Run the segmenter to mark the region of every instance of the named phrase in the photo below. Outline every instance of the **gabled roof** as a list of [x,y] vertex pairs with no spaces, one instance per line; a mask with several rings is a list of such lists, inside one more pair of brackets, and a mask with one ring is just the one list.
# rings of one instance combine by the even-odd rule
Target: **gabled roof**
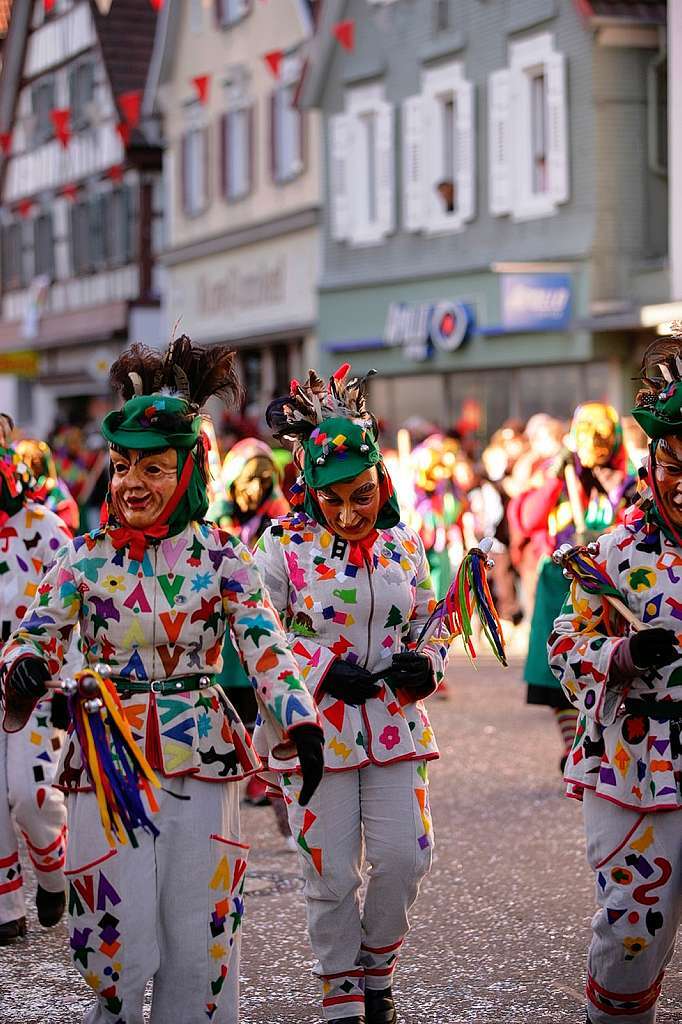
[[[114,97],[125,92],[144,88],[153,46],[157,14],[148,0],[113,0],[108,16],[101,15],[95,0],[87,0],[91,11],[103,61],[106,68]],[[29,35],[33,6],[43,0],[13,0],[9,29],[3,47],[3,63],[0,75],[0,132],[9,132],[13,124],[16,102],[22,79],[27,39]],[[131,145],[139,145],[143,141],[137,129],[133,134]]]

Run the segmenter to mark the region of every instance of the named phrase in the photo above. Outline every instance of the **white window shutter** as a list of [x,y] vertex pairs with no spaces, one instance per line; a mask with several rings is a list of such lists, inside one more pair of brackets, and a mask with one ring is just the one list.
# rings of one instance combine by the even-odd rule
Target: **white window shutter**
[[507,69],[500,69],[489,76],[488,82],[489,124],[489,210],[495,217],[511,212],[513,197],[511,118],[512,113],[511,94],[511,72]]
[[569,199],[567,116],[566,59],[563,54],[553,53],[545,60],[545,69],[547,84],[548,150],[548,190],[554,203],[561,203]]
[[377,105],[376,130],[376,187],[378,228],[382,237],[395,231],[395,164],[394,141],[394,109],[392,104],[380,101]]
[[475,215],[476,190],[475,155],[475,89],[472,83],[463,81],[457,88],[456,108],[457,112],[457,142],[456,207],[459,219],[463,222],[472,220]]
[[352,115],[343,114],[332,116],[329,120],[329,184],[331,196],[331,232],[333,240],[342,241],[348,239],[351,231],[351,215],[349,185],[349,171],[351,164]]
[[425,194],[424,169],[423,100],[421,94],[406,98],[402,106],[402,153],[403,183],[402,205],[403,227],[407,232],[417,232],[425,226],[424,198]]

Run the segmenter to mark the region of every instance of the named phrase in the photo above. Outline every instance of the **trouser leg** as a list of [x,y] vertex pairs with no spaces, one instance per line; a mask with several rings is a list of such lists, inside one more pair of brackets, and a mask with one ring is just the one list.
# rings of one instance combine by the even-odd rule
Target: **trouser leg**
[[365,968],[365,982],[368,989],[380,990],[391,986],[397,958],[409,925],[408,913],[417,898],[420,881],[430,869],[433,845],[433,832],[429,810],[427,768],[426,762],[404,762],[384,767],[369,765],[360,770],[360,795],[367,861],[370,867],[369,879],[362,920],[363,936],[360,962]]
[[[68,918],[70,947],[76,967],[97,996],[97,1002],[84,1018],[85,1024],[143,1024],[143,1000],[146,983],[158,969],[159,953],[156,939],[157,887],[154,839],[138,830],[138,849],[128,844],[109,849],[101,824],[95,794],[80,793],[68,796],[69,836],[65,871],[68,887]],[[162,813],[157,816],[157,826],[163,828]]]
[[0,730],[0,924],[19,919],[25,916],[25,906],[21,865],[19,855],[16,831],[11,817],[7,771],[8,747],[9,736]]
[[157,844],[159,902],[158,915],[160,965],[155,977],[150,1024],[239,1024],[239,967],[241,928],[244,909],[243,894],[248,848],[240,842],[239,807],[239,787],[237,783],[215,784],[184,778],[167,782],[174,796],[164,794],[164,815]]
[[65,889],[64,866],[66,847],[66,811],[64,795],[52,785],[63,740],[63,733],[52,726],[50,700],[45,700],[37,705],[25,727],[21,731],[7,736],[7,785],[12,813],[17,826],[21,831],[39,886],[50,892],[61,892]]
[[332,1020],[364,1013],[364,970],[359,964],[362,933],[358,894],[361,878],[362,844],[358,770],[335,773],[327,772],[308,806],[304,808],[297,804],[301,781],[297,776],[283,776],[282,781],[292,834],[297,843],[304,876],[309,938],[316,960],[314,972],[322,981],[324,1018]]
[[624,1017],[632,1024],[653,1024],[664,971],[673,953],[680,918],[682,885],[680,834],[682,819],[679,812],[639,813],[619,807],[587,791],[583,798],[588,860],[596,875],[596,895],[599,908],[592,921],[593,936],[589,951],[587,991],[589,1016],[593,1024],[613,1024]]

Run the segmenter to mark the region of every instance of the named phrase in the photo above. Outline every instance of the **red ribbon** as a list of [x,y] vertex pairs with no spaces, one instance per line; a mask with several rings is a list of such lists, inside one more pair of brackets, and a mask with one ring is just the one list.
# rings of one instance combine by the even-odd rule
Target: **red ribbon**
[[[132,528],[123,517],[121,526],[110,529],[108,534],[114,547],[118,550],[128,545],[131,560],[142,562],[146,549],[151,541],[166,538],[169,530],[168,521],[187,491],[195,464],[195,460],[190,453],[185,464],[175,492],[155,522],[148,527],[141,529]],[[204,435],[200,435],[199,443],[205,452]]]
[[371,565],[371,555],[373,546],[378,536],[378,531],[374,529],[358,541],[349,542],[349,560],[351,564],[360,567],[365,563],[369,568]]

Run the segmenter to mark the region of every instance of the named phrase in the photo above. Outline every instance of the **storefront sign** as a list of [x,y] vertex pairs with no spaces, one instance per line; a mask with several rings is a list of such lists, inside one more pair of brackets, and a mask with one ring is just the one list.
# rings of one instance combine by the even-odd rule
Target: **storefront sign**
[[509,331],[540,330],[558,330],[568,328],[571,318],[572,283],[569,275],[549,273],[540,274],[507,274],[501,276],[501,296],[502,326]]
[[393,303],[389,306],[384,335],[386,346],[402,346],[406,357],[411,360],[422,361],[433,355],[434,351],[453,352],[463,343],[472,324],[472,316],[470,310],[461,302],[445,300],[434,303]]
[[0,352],[0,375],[12,375],[33,378],[37,376],[38,372],[38,355],[36,351],[20,350],[15,351]]

